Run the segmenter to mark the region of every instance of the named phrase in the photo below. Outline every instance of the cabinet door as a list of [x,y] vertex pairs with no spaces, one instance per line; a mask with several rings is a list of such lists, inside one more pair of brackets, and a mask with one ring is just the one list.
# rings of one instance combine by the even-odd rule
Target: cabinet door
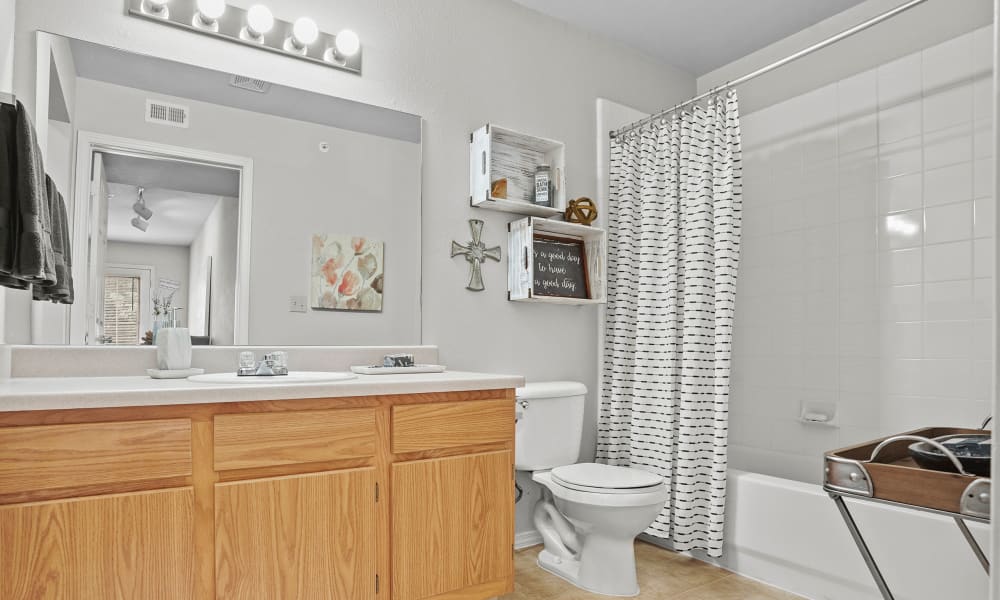
[[216,485],[216,587],[218,599],[291,600],[365,600],[375,598],[375,483],[374,468],[352,470],[220,484]]
[[393,464],[392,469],[393,600],[416,600],[431,598],[457,590],[475,588],[483,590],[483,598],[510,591],[513,573],[512,555],[513,533],[513,476],[511,451],[505,451]]
[[193,491],[184,489],[116,495],[0,507],[0,594],[6,600],[37,600],[134,599],[167,600],[193,597]]

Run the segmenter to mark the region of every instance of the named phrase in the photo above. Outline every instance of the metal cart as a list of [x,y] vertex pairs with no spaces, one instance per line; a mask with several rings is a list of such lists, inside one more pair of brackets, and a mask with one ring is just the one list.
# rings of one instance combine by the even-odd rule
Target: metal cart
[[[845,498],[874,502],[951,517],[982,566],[989,574],[990,562],[968,527],[967,522],[990,523],[990,478],[968,474],[955,454],[931,438],[956,434],[991,434],[983,429],[927,428],[830,452],[825,455],[824,489],[834,501],[884,600],[895,600],[846,503]],[[926,442],[947,456],[957,472],[936,471],[920,467],[909,456],[906,442]]]

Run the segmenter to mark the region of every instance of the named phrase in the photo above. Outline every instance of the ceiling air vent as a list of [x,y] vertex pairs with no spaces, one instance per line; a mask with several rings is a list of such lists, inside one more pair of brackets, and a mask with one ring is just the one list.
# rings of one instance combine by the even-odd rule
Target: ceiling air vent
[[270,89],[271,85],[269,82],[262,80],[240,75],[231,75],[230,84],[234,87],[259,93],[265,93]]
[[145,118],[146,122],[176,127],[189,128],[189,107],[181,105],[147,99],[146,104],[146,113]]

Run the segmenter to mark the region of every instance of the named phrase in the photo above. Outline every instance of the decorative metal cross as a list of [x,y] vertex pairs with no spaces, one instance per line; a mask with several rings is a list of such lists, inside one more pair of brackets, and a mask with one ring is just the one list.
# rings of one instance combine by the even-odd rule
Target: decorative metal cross
[[472,291],[483,291],[485,288],[482,275],[481,265],[487,258],[499,262],[501,258],[501,247],[487,248],[481,239],[484,221],[477,219],[470,219],[469,223],[473,239],[466,245],[452,241],[451,252],[451,258],[462,254],[470,265],[470,279],[466,289]]

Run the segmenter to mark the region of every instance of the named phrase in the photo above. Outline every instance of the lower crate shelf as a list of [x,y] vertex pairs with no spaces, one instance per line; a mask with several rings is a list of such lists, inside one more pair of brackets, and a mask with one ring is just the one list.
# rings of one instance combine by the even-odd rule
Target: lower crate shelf
[[568,298],[544,296],[532,296],[527,298],[509,298],[510,301],[519,302],[546,303],[566,305],[580,305],[603,304],[607,302],[602,299],[586,299]]
[[[535,217],[529,217],[509,223],[508,228],[508,297],[509,301],[575,305],[605,304],[606,300],[606,264],[607,236],[605,230],[580,224]],[[585,298],[539,295],[534,293],[536,261],[534,257],[534,245],[536,236],[552,236],[582,241],[585,249],[586,274],[590,297]]]
[[469,203],[474,207],[524,215],[529,215],[541,217],[552,217],[560,215],[564,212],[557,208],[537,205],[527,202],[503,199],[499,198],[488,198],[477,204],[472,202]]

